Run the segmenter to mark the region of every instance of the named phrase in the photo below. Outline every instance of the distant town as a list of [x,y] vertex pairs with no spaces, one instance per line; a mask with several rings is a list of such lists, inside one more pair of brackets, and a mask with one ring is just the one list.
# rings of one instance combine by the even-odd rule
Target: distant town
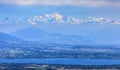
[[46,64],[0,64],[0,70],[91,70],[100,69],[104,70],[102,69],[109,70],[119,70],[120,69],[120,65],[62,65],[56,64],[52,65]]

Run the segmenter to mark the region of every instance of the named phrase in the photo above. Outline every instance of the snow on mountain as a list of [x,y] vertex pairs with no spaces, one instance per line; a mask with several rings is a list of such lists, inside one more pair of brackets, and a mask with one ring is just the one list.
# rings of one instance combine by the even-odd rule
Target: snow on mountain
[[31,17],[4,17],[0,18],[0,24],[17,24],[15,23],[22,24],[27,24],[25,23],[34,25],[37,24],[54,24],[52,23],[57,24],[89,24],[93,23],[98,24],[120,24],[120,21],[116,21],[105,18],[99,17],[91,17],[79,18],[81,17],[78,18],[70,16],[65,16],[59,13],[55,12],[54,13],[50,13],[43,15],[38,15]]

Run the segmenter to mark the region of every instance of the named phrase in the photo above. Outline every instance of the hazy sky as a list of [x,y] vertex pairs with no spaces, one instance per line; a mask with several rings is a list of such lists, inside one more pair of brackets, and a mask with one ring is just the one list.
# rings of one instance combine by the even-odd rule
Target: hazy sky
[[[120,24],[120,0],[0,0],[0,31],[4,32],[8,32],[15,31],[20,28],[23,27],[33,24],[48,23],[49,23],[51,24],[48,26],[43,24],[43,26],[41,25],[37,25],[35,26],[39,26],[43,29],[47,29],[45,30],[47,31],[51,30],[49,31],[59,32],[59,30],[62,34],[62,32],[66,33],[70,32],[71,33],[76,32],[75,34],[79,33],[80,28],[84,29],[86,26],[90,26],[89,25],[85,25],[85,27],[78,25],[73,25],[74,22],[75,24],[88,23],[85,21],[92,20],[93,23],[98,23],[103,24],[105,23],[105,25],[103,25],[105,28],[109,25],[106,25],[107,24],[109,23],[114,24]],[[57,27],[50,23],[52,23],[72,23],[72,25],[68,25],[64,26],[65,25]],[[97,28],[101,26],[94,26],[94,25],[91,28]],[[92,17],[90,18],[84,19],[84,17]],[[19,18],[13,18],[15,17],[21,17]],[[100,27],[104,28],[102,26]],[[18,23],[20,24],[15,24]],[[90,31],[85,31],[88,32]],[[26,18],[27,16],[27,20]],[[66,27],[68,26],[68,28]],[[56,27],[56,29],[54,28]],[[86,27],[88,28],[90,27]],[[89,30],[91,29],[87,29]],[[95,30],[97,29],[93,29]]]
[[37,15],[44,15],[42,14],[57,12],[64,15],[65,16],[83,17],[103,17],[113,19],[119,20],[120,18],[120,7],[119,9],[120,5],[120,0],[0,0],[0,17],[13,16],[23,16],[27,17]]

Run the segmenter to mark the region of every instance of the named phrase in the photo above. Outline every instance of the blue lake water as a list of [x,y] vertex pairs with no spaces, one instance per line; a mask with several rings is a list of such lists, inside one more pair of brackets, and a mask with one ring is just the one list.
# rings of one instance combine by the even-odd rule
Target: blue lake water
[[0,63],[31,63],[44,64],[65,64],[69,65],[67,64],[76,65],[80,65],[78,64],[87,65],[107,65],[116,64],[120,64],[120,60],[116,60],[106,59],[71,59],[59,58],[56,58],[52,59],[0,59]]

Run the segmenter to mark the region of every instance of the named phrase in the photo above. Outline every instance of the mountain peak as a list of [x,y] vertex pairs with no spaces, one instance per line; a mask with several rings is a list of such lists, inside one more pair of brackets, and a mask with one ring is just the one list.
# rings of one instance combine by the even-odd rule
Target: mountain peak
[[14,34],[12,35],[19,37],[23,39],[32,39],[30,38],[36,39],[46,35],[48,33],[36,27],[32,26],[33,27],[28,27],[17,31],[13,33],[10,34]]

